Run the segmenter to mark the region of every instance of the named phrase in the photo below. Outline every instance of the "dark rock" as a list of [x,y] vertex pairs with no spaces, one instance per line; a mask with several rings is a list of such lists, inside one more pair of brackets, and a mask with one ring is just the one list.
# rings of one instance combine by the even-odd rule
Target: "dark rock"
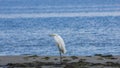
[[74,60],[79,58],[75,56],[71,56],[71,58]]

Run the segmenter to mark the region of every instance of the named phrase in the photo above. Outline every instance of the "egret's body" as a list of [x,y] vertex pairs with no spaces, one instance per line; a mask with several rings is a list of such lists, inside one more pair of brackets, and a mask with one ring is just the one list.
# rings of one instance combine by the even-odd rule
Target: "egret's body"
[[64,40],[58,35],[54,36],[54,41],[55,39],[56,43],[59,48],[61,52],[61,53],[65,54],[66,52]]
[[62,58],[61,53],[65,54],[66,52],[65,44],[64,41],[60,35],[56,34],[51,34],[50,37],[51,35],[54,39],[59,49],[60,53],[60,61],[62,64]]

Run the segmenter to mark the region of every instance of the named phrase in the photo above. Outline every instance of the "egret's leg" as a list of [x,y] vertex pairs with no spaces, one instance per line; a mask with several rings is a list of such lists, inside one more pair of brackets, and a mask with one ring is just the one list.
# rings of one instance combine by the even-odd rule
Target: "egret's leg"
[[60,50],[59,49],[60,55],[60,64],[62,64],[62,55]]

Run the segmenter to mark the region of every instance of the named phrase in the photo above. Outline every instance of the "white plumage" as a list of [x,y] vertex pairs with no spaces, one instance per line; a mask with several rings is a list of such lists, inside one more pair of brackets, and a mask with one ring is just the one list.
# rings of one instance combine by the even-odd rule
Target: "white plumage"
[[57,45],[61,52],[65,54],[66,52],[65,44],[64,41],[60,35],[56,34],[51,34],[50,37],[51,35],[54,39]]
[[60,58],[61,58],[60,62],[62,62],[62,60],[61,53],[65,54],[66,52],[65,44],[64,41],[60,35],[56,34],[51,34],[50,37],[51,35],[54,39],[59,49],[60,53]]
[[53,34],[55,35],[53,36],[55,41],[61,52],[65,54],[66,52],[65,44],[63,39],[61,38],[62,37],[57,34]]

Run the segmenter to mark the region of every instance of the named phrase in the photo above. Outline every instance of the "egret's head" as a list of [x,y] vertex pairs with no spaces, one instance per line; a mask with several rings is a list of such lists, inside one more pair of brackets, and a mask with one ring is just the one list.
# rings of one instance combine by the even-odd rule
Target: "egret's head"
[[53,37],[58,35],[56,34],[50,34],[49,36]]

